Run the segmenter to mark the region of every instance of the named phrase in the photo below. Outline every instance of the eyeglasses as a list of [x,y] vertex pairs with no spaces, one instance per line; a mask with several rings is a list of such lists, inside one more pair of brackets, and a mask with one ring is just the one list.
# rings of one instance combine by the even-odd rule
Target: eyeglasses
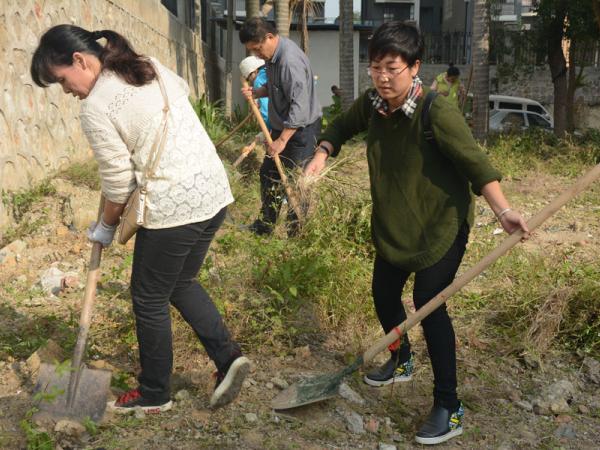
[[408,65],[401,69],[384,69],[380,70],[369,67],[367,70],[368,75],[373,78],[376,77],[380,77],[384,76],[388,79],[392,79],[395,78],[405,71],[409,67]]

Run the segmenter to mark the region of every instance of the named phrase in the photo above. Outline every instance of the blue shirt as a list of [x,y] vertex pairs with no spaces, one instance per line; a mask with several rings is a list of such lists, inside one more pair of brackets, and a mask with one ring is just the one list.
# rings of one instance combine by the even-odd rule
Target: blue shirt
[[[264,97],[257,99],[260,112],[263,119],[268,129],[271,130],[271,126],[269,121],[268,112],[268,106],[269,102],[268,97]],[[265,65],[259,69],[259,70],[253,84],[253,88],[257,89],[267,84],[267,77]]]

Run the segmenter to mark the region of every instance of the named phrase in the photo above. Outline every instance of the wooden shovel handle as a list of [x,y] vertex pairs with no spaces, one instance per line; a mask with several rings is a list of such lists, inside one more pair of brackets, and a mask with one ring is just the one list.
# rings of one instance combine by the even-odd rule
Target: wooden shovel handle
[[254,116],[251,114],[249,114],[237,125],[224,137],[218,142],[215,144],[215,148],[218,148],[229,139],[243,126],[248,122],[248,120],[252,118]]
[[254,149],[256,145],[256,141],[253,141],[252,143],[244,147],[240,155],[233,164],[233,167],[236,168],[252,151]]
[[[480,261],[455,280],[447,287],[399,325],[380,339],[363,354],[364,363],[368,362],[394,342],[400,337],[448,300],[448,298],[459,290],[493,263],[519,242],[523,234],[522,230],[518,230],[509,236],[493,250]],[[575,182],[572,186],[555,199],[526,223],[531,233],[565,204],[585,189],[593,182],[600,177],[600,164],[598,164]]]
[[[70,408],[73,404],[79,381],[80,369],[84,354],[92,316],[93,307],[96,295],[96,289],[99,276],[99,269],[102,251],[102,244],[94,241],[92,248],[88,270],[84,296],[80,315],[78,335],[71,363],[71,372],[67,396],[67,404]],[[104,197],[101,196],[98,214],[97,223],[101,220],[102,213],[104,208]]]
[[[274,155],[273,158],[278,172],[287,195],[290,205],[296,214],[298,221],[302,224],[304,218],[296,196],[289,185],[283,166],[278,155]],[[253,112],[256,119],[269,145],[273,143],[270,133],[264,121],[256,104],[252,98],[247,98],[248,103]],[[249,87],[247,80],[242,78],[242,84],[245,89]]]

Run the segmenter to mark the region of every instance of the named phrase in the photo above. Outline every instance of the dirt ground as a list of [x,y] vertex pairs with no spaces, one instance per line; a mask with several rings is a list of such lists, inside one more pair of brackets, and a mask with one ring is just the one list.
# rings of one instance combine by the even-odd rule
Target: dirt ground
[[[414,433],[430,408],[432,374],[420,329],[411,331],[417,371],[411,382],[377,389],[364,385],[358,372],[345,381],[353,394],[285,412],[272,411],[270,401],[282,388],[308,374],[341,370],[351,354],[345,341],[329,333],[283,352],[267,347],[246,351],[253,364],[252,372],[237,402],[218,411],[208,410],[208,401],[212,388],[212,365],[187,330],[175,327],[174,409],[159,416],[106,417],[104,423],[81,432],[48,430],[62,449],[336,449],[411,448],[422,447],[413,441]],[[460,396],[466,407],[464,434],[438,448],[482,448],[505,449],[546,448],[585,449],[599,448],[600,431],[600,376],[591,358],[584,367],[581,356],[550,351],[540,361],[506,351],[485,338],[475,317],[459,315],[454,322],[456,328]],[[62,343],[76,322],[90,247],[82,232],[66,226],[73,223],[72,209],[87,207],[93,217],[94,207],[70,199],[71,207],[66,209],[65,181],[57,194],[34,206],[29,221],[42,214],[49,218],[39,230],[23,239],[27,249],[2,264],[0,274],[0,412],[0,448],[23,449],[31,442],[20,423],[33,406],[31,371],[37,364],[29,357],[47,337]],[[96,366],[113,370],[117,379],[112,395],[118,393],[119,382],[135,383],[131,376],[137,371],[135,333],[118,340],[113,337],[133,328],[127,292],[127,268],[124,264],[132,248],[114,245],[106,253],[101,265],[103,273],[91,336],[90,354]],[[583,198],[563,209],[524,246],[525,251],[551,255],[558,248],[572,246],[575,251],[597,256],[600,245],[599,209]],[[526,179],[506,181],[504,190],[515,199],[515,206],[529,214],[540,209],[546,201],[572,181],[533,172]],[[39,288],[39,279],[51,267],[76,274],[79,280],[72,282],[56,297]],[[489,230],[490,213],[480,207],[473,239],[497,239]],[[365,342],[379,334],[374,323],[372,335]],[[477,290],[477,280],[469,289]],[[232,232],[226,224],[223,233]]]

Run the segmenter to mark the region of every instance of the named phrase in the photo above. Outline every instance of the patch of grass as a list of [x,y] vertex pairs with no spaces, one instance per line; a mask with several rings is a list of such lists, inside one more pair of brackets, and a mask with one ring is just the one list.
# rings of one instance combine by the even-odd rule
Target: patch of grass
[[535,339],[536,333],[543,332],[550,334],[542,338],[549,343],[560,344],[566,348],[596,355],[600,354],[600,304],[596,301],[600,296],[600,268],[593,262],[566,260],[556,260],[545,255],[530,254],[520,249],[514,249],[511,254],[500,259],[488,272],[486,295],[489,299],[487,306],[470,304],[471,296],[460,296],[460,308],[469,307],[487,309],[488,331],[497,336],[503,336],[517,352],[526,348],[541,351],[548,349],[535,344],[541,341]]
[[32,417],[38,410],[37,408],[31,408],[26,413],[24,418],[19,423],[21,430],[24,432],[26,440],[26,450],[54,450],[55,446],[54,440],[50,434],[45,431],[40,430],[31,419]]
[[11,327],[0,327],[0,357],[12,356],[17,359],[26,359],[39,348],[45,345],[48,339],[53,338],[67,353],[71,352],[75,345],[77,329],[77,320],[73,313],[66,319],[52,314],[37,317],[33,320],[28,320],[18,315],[11,308],[0,308],[5,321],[10,321]]
[[47,178],[31,189],[14,192],[2,192],[2,201],[5,207],[12,215],[16,223],[16,225],[8,229],[2,236],[0,243],[0,248],[8,244],[13,241],[35,233],[40,227],[47,223],[47,210],[40,216],[30,220],[24,220],[24,216],[32,209],[34,205],[46,197],[54,195],[57,192]]
[[59,176],[69,181],[73,184],[78,186],[87,187],[93,190],[100,190],[100,180],[98,172],[98,165],[94,158],[84,162],[77,162],[72,164],[60,173]]
[[29,211],[34,204],[43,198],[49,196],[53,195],[57,192],[48,179],[41,182],[30,189],[13,192],[2,192],[2,200],[6,208],[12,211],[13,216],[16,221],[20,221],[25,214]]

